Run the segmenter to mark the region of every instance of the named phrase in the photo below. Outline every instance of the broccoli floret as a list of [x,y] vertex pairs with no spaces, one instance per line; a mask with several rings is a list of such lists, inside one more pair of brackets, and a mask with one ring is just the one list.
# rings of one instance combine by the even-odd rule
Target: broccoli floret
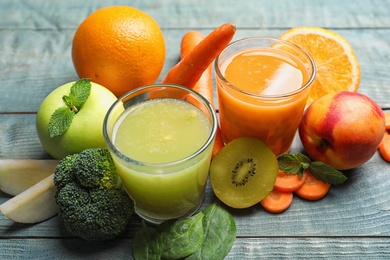
[[[120,179],[115,167],[114,163],[108,150],[101,148],[90,148],[76,155],[70,155],[61,160],[54,174],[55,185],[57,187],[56,202],[59,209],[59,217],[61,221],[70,232],[88,241],[101,241],[114,238],[121,234],[125,229],[134,211],[134,203],[122,187]],[[66,174],[74,175],[66,179]]]
[[75,176],[73,173],[73,167],[76,157],[77,159],[77,154],[72,154],[74,155],[69,155],[60,161],[56,167],[56,173],[54,176],[54,184],[56,185],[57,189],[61,189],[62,188],[67,184],[75,181]]
[[105,187],[110,189],[116,187],[118,184],[118,175],[113,161],[108,149],[96,148],[98,149],[89,149],[85,150],[78,154],[77,158],[74,166],[76,170],[75,175],[78,180],[83,186],[88,187],[94,188],[101,187]]

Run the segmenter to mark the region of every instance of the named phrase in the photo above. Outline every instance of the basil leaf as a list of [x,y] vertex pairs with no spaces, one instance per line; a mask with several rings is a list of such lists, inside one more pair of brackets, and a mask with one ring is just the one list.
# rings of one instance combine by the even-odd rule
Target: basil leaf
[[204,233],[202,219],[203,221],[204,214],[200,212],[190,217],[179,220],[173,220],[164,222],[157,227],[160,233],[161,238],[163,245],[162,259],[178,259],[183,258],[195,252],[200,248],[203,243],[204,239]]
[[156,228],[149,227],[144,224],[142,228],[138,230],[134,237],[132,244],[132,250],[133,256],[135,260],[140,259],[158,260],[161,259],[162,249],[162,243],[160,235],[159,237],[159,233]]
[[311,162],[310,158],[302,154],[283,154],[277,158],[278,162],[278,165],[279,169],[288,174],[299,174],[300,177],[302,177],[305,170],[309,167]]
[[214,260],[223,259],[227,256],[231,249],[235,241],[236,237],[236,226],[235,221],[231,214],[225,209],[218,205],[214,203],[205,208],[202,212],[203,212],[205,216],[203,219],[203,225],[205,232],[205,238],[202,247],[198,249],[195,253],[186,258],[186,260],[203,259],[212,259]]
[[336,185],[344,183],[347,179],[347,178],[343,173],[324,163],[319,161],[315,161],[310,164],[309,170],[312,175],[317,179],[330,184]]
[[54,111],[49,120],[48,130],[51,138],[54,137],[62,135],[68,129],[72,122],[75,113],[68,108],[67,106],[63,106]]

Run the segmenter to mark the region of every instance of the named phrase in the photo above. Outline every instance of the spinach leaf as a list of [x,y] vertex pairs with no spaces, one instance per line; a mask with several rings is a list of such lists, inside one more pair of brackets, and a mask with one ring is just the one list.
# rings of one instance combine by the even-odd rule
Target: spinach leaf
[[218,205],[214,203],[205,208],[202,212],[204,213],[203,224],[205,232],[205,239],[201,248],[200,248],[193,254],[186,258],[186,260],[203,259],[214,259],[212,260],[224,259],[231,249],[233,245],[236,238],[236,226],[235,221],[231,214],[225,209]]
[[160,235],[159,237],[159,233],[156,228],[149,227],[143,224],[143,226],[135,235],[132,245],[132,250],[134,259],[140,259],[157,260],[161,259],[162,249],[162,243]]
[[203,243],[204,239],[204,231],[202,222],[204,215],[201,211],[195,215],[180,220],[176,220],[168,221],[164,222],[157,227],[160,233],[160,235],[163,245],[162,259],[178,259],[183,258],[195,252],[200,248]]

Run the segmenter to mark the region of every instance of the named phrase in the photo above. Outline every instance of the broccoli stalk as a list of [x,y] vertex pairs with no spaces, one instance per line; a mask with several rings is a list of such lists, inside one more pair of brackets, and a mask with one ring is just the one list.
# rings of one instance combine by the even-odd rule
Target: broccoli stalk
[[115,238],[124,231],[134,211],[134,203],[122,187],[120,178],[117,172],[111,156],[108,150],[104,148],[91,148],[74,155],[70,155],[61,160],[58,165],[54,174],[54,182],[58,190],[56,194],[56,202],[59,209],[59,218],[70,232],[88,241],[101,241]]

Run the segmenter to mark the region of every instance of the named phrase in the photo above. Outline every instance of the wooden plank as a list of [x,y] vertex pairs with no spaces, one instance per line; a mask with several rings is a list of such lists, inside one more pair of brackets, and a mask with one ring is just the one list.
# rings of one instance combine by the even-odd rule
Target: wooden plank
[[[76,80],[78,78],[73,66],[71,58],[71,45],[73,34],[72,30],[55,31],[17,30],[8,32],[0,40],[0,44],[4,50],[0,64],[0,87],[0,112],[4,113],[15,112],[36,112],[44,98],[54,89],[65,83]],[[355,51],[361,66],[361,84],[358,91],[373,98],[380,106],[390,108],[390,100],[386,97],[390,96],[390,89],[384,86],[390,86],[388,60],[390,53],[390,46],[385,42],[390,42],[390,29],[377,31],[368,29],[369,30],[335,30],[350,42]],[[171,67],[178,62],[179,58],[181,37],[189,29],[180,29],[176,30],[163,30],[166,41],[166,61],[157,83],[163,78]],[[279,29],[271,30],[255,29],[257,30],[239,29],[233,40],[248,36],[263,35],[277,38],[284,30]],[[206,35],[212,30],[204,28],[201,32]]]
[[[345,184],[332,187],[329,193],[324,199],[315,202],[303,200],[295,196],[293,203],[287,211],[281,214],[270,214],[263,210],[259,204],[250,208],[237,210],[228,208],[236,220],[238,237],[256,237],[260,236],[273,237],[291,236],[296,237],[310,237],[327,236],[331,237],[352,236],[363,236],[367,237],[378,236],[390,236],[390,226],[388,222],[390,218],[390,177],[390,166],[377,153],[369,162],[353,170],[347,171],[346,174],[349,178]],[[1,237],[57,237],[62,236],[73,237],[59,225],[57,217],[35,225],[16,224],[0,215],[0,231]],[[140,219],[136,217],[123,236],[131,238],[141,225]],[[202,208],[217,201],[209,182],[206,189],[206,196]],[[296,138],[292,153],[296,153],[302,150]],[[0,192],[0,204],[10,198],[8,195]]]
[[[389,259],[390,255],[390,243],[387,238],[361,237],[333,238],[326,237],[306,238],[276,237],[263,237],[259,238],[237,238],[230,252],[225,259],[328,259]],[[30,239],[14,239],[10,240],[4,239],[0,245],[0,257],[3,259],[40,259],[44,260],[49,259],[82,259],[87,258],[91,260],[98,259],[133,259],[131,247],[132,243],[132,239],[124,239],[108,241],[103,243],[94,243],[88,242],[78,239],[63,239],[65,240],[51,239],[32,238]]]
[[130,5],[149,13],[164,28],[212,28],[227,21],[232,21],[245,28],[288,28],[300,25],[312,25],[330,28],[388,28],[390,23],[390,17],[387,12],[390,8],[390,2],[385,0],[340,1],[336,0],[319,0],[315,1],[307,0],[296,1],[282,0],[277,1],[259,0],[247,0],[238,2],[234,0],[226,0],[222,2],[218,0],[192,0],[179,3],[177,0],[153,1],[129,1],[123,0],[93,1],[86,4],[82,1],[75,0],[59,1],[54,4],[44,0],[25,0],[23,1],[0,1],[0,29],[17,28],[40,29],[63,29],[76,28],[81,21],[95,10],[103,6],[118,5]]
[[[75,0],[60,1],[23,0],[19,1],[0,1],[0,95],[0,158],[28,158],[43,159],[48,157],[40,144],[35,131],[35,113],[44,97],[53,89],[67,82],[77,79],[70,57],[71,43],[74,31],[86,16],[101,6],[124,4],[132,5],[146,11],[156,19],[162,28],[167,42],[167,59],[160,80],[178,60],[180,39],[186,30],[198,29],[205,34],[220,24],[229,21],[236,22],[238,29],[235,39],[256,35],[278,36],[288,28],[301,25],[310,25],[330,28],[347,38],[355,50],[362,68],[362,80],[359,92],[369,95],[383,107],[390,108],[389,68],[388,63],[390,55],[390,1],[382,0],[343,1],[333,0],[270,1],[266,0],[226,1],[215,0],[161,1],[102,0],[87,2]],[[232,250],[226,259],[290,258],[295,259],[311,258],[354,259],[390,259],[390,253],[390,177],[390,166],[377,154],[364,165],[346,173],[350,179],[345,184],[333,187],[327,197],[317,202],[311,202],[295,197],[291,208],[281,214],[268,214],[259,205],[243,210],[229,209],[237,223],[238,235]],[[131,259],[131,244],[134,234],[142,224],[137,216],[134,221],[119,239],[102,243],[90,243],[76,238],[61,226],[57,217],[34,225],[15,224],[0,214],[0,259],[73,259],[77,258],[100,259]],[[209,183],[203,207],[216,200]],[[302,148],[297,138],[291,152],[301,152]],[[11,197],[0,192],[0,204]]]
[[41,145],[36,132],[35,121],[35,114],[0,114],[0,132],[1,130],[0,139],[0,158],[23,159],[31,158],[32,159],[45,159],[50,158]]

